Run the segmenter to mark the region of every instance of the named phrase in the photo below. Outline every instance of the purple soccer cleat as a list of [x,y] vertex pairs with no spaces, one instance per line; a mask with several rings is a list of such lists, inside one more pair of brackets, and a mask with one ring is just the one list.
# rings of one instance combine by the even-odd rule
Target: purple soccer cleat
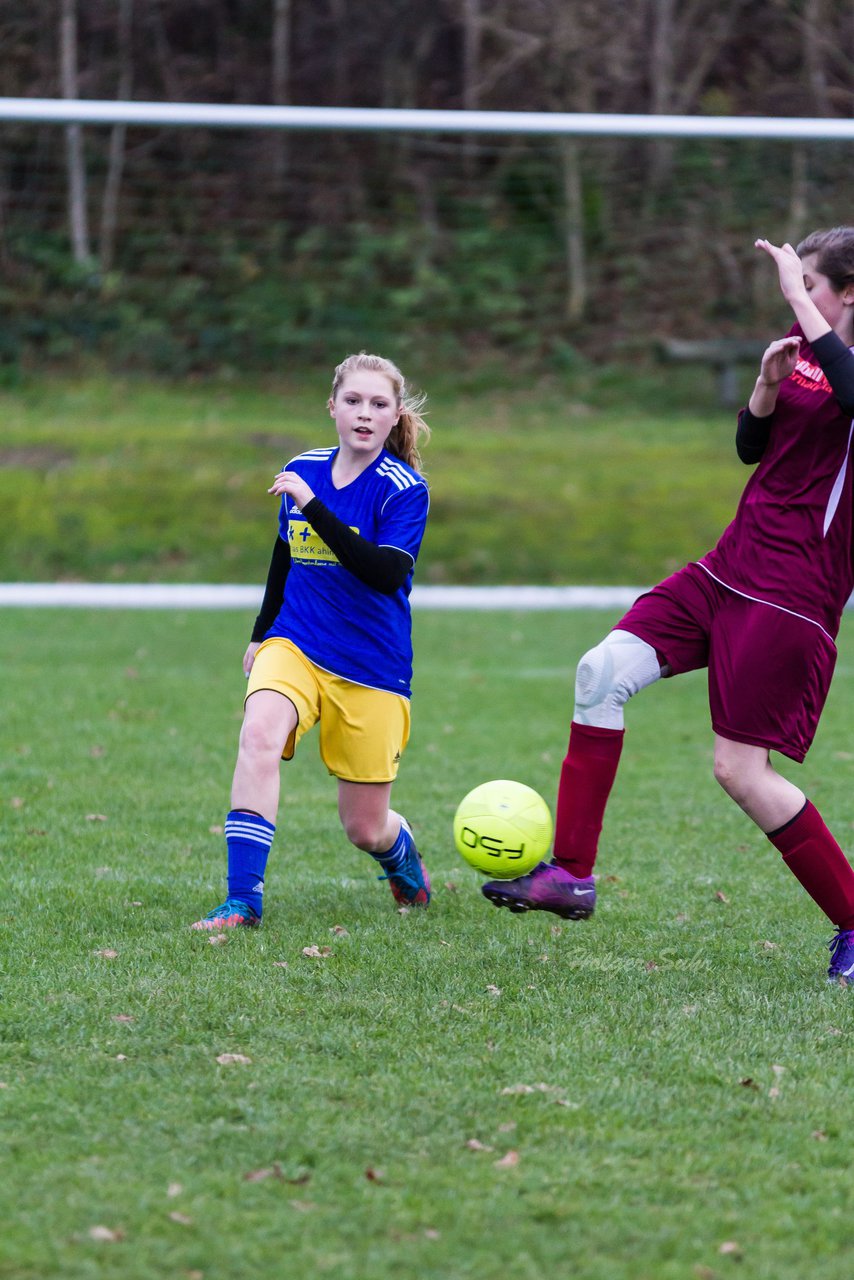
[[568,920],[584,919],[593,914],[596,900],[595,881],[593,875],[579,879],[555,863],[540,862],[529,874],[513,880],[492,880],[483,885],[481,890],[485,897],[498,907],[506,907],[515,913],[537,910],[548,911]]
[[854,983],[854,930],[845,931],[840,929],[828,944],[831,952],[831,960],[828,972],[828,982],[846,985]]

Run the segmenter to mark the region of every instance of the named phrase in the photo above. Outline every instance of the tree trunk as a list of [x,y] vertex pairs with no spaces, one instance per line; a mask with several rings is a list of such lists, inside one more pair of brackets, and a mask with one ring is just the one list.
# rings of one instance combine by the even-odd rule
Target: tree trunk
[[[86,200],[86,178],[83,145],[82,128],[78,123],[66,126],[66,147],[69,221],[72,250],[75,263],[85,265],[91,261]],[[60,62],[62,93],[65,99],[73,100],[78,98],[77,33],[76,0],[61,0],[60,43]]]
[[573,324],[582,319],[586,307],[587,295],[586,260],[584,240],[583,211],[583,189],[580,162],[580,151],[578,142],[571,138],[563,138],[560,143],[565,213],[565,251],[567,272],[565,313],[568,323]]
[[[480,95],[481,23],[480,0],[463,0],[463,70],[462,103],[464,110],[475,111],[479,109]],[[475,176],[476,139],[474,135],[466,134],[463,138],[463,160],[466,177],[471,183]]]
[[825,52],[828,27],[825,0],[806,0],[803,24],[804,56],[805,69],[816,108],[816,114],[829,117],[833,115],[828,90],[828,79]]
[[807,223],[809,212],[809,182],[807,146],[802,142],[792,143],[791,163],[791,183],[786,240],[795,245],[808,231]]
[[[288,103],[290,94],[290,56],[292,0],[273,0],[271,85],[273,105],[284,105]],[[286,130],[274,130],[272,134],[271,163],[271,184],[277,199],[283,194],[288,164],[288,136]]]
[[[111,129],[108,164],[103,197],[99,244],[99,258],[101,274],[105,274],[110,271],[114,257],[119,200],[125,152],[126,125],[117,124]],[[130,98],[132,86],[132,46],[133,0],[119,0],[118,33],[119,78],[116,98],[122,102]]]

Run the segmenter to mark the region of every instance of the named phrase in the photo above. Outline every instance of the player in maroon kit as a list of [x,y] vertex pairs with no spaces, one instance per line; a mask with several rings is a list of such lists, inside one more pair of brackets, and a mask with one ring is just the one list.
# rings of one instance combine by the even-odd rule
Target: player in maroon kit
[[572,920],[592,915],[596,896],[593,868],[605,809],[623,747],[623,706],[634,693],[661,678],[708,666],[711,718],[715,736],[714,777],[768,837],[799,881],[836,927],[828,973],[830,981],[854,982],[854,870],[811,801],[770,765],[771,749],[801,762],[813,739],[832,676],[840,617],[854,586],[854,524],[851,452],[854,400],[854,226],[812,233],[795,249],[758,240],[755,245],[775,261],[782,292],[797,320],[787,336],[768,345],[748,406],[739,415],[736,443],[741,461],[758,464],[746,486],[734,519],[712,551],[667,579],[637,601],[606,639],[582,657],[577,672],[573,724],[559,782],[553,858],[517,880],[485,883],[482,893],[495,904],[515,911],[546,910]]

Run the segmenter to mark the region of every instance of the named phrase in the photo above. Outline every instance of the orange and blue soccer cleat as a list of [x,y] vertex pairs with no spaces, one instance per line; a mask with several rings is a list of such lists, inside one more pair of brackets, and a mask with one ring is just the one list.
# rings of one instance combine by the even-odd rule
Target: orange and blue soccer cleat
[[260,925],[260,918],[249,905],[238,899],[228,897],[224,902],[210,912],[203,918],[193,923],[190,927],[195,930],[216,931],[224,929],[240,927],[256,927]]
[[428,873],[414,842],[409,824],[402,818],[400,836],[405,842],[405,852],[399,864],[378,879],[388,881],[392,893],[398,905],[406,907],[427,907],[430,901],[431,887]]

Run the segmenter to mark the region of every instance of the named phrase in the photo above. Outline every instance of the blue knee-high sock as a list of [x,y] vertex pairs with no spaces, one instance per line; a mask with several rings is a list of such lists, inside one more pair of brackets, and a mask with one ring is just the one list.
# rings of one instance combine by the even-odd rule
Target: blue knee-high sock
[[225,828],[228,856],[228,895],[247,903],[260,918],[262,912],[262,898],[267,860],[276,828],[258,814],[234,809],[226,816]]
[[401,820],[401,826],[396,840],[388,850],[377,852],[372,852],[371,856],[381,865],[386,872],[392,872],[398,870],[405,862],[410,849],[413,845],[412,835],[405,821]]

